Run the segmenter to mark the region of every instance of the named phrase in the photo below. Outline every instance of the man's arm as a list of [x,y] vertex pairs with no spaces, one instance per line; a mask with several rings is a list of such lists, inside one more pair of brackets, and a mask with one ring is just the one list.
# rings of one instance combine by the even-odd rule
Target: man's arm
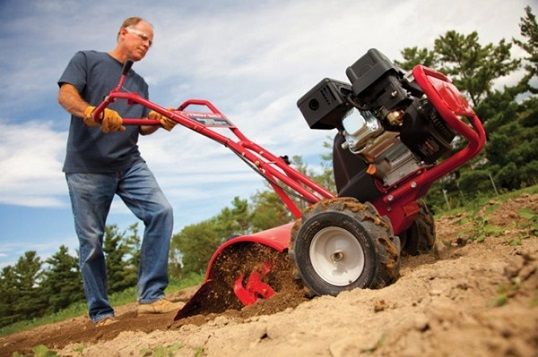
[[84,118],[84,113],[85,109],[90,105],[83,100],[75,86],[69,83],[65,83],[61,85],[59,90],[58,99],[59,104],[67,111],[73,115],[80,118]]
[[60,88],[58,97],[58,101],[62,107],[71,114],[82,119],[85,125],[90,126],[100,125],[102,133],[106,133],[118,131],[120,132],[125,130],[125,128],[122,124],[122,118],[116,111],[106,108],[105,109],[102,116],[102,120],[98,123],[92,117],[92,113],[95,107],[91,106],[85,101],[83,100],[75,86],[68,83],[63,83]]

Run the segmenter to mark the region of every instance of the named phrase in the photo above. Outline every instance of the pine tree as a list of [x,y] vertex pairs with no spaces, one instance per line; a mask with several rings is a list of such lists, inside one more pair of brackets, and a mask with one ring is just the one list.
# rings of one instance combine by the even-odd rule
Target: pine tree
[[[521,18],[520,27],[520,33],[525,39],[523,40],[513,39],[514,43],[523,49],[528,55],[525,59],[527,63],[525,67],[529,75],[529,79],[538,75],[538,26],[535,15],[534,15],[529,5],[525,9],[526,16]],[[529,85],[529,90],[534,94],[538,94],[538,89]]]
[[15,285],[18,291],[18,297],[14,304],[15,313],[22,318],[26,319],[42,315],[47,307],[47,296],[44,295],[41,285],[42,263],[40,258],[35,251],[27,251],[17,262],[14,268],[15,280]]
[[17,283],[16,274],[14,268],[10,265],[3,268],[0,277],[0,289],[1,293],[0,304],[0,327],[8,325],[21,319],[21,317],[15,310],[15,304],[18,300],[20,296],[20,292],[17,288]]
[[106,262],[108,285],[108,292],[118,292],[132,286],[130,281],[126,280],[126,276],[128,273],[126,270],[126,265],[125,261],[128,248],[123,243],[125,237],[125,233],[120,233],[118,227],[115,225],[106,225],[105,230],[103,248],[106,258]]
[[69,255],[67,246],[62,245],[56,253],[46,260],[48,268],[43,275],[43,290],[48,299],[49,311],[55,312],[66,307],[75,302],[83,300],[84,295],[81,277],[77,258]]
[[140,237],[138,233],[138,223],[134,223],[128,227],[126,236],[124,233],[124,244],[126,251],[127,261],[126,259],[124,270],[125,268],[124,276],[125,284],[128,286],[134,286],[137,284],[138,276],[138,272],[140,264],[140,255],[141,241]]

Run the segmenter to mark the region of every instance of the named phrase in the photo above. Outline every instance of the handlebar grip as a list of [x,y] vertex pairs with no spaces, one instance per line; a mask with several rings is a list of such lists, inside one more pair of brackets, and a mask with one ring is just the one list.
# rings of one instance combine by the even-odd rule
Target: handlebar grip
[[122,75],[127,75],[127,74],[131,68],[134,62],[131,60],[127,60],[123,65],[122,71]]

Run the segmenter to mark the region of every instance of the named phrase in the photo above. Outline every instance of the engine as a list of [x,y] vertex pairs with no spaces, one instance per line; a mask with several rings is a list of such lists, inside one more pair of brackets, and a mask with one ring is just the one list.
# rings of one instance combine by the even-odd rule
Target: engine
[[338,129],[332,154],[336,184],[340,195],[356,197],[361,200],[372,200],[378,193],[376,181],[386,188],[396,185],[420,169],[430,166],[450,150],[450,146],[455,134],[447,126],[410,74],[406,74],[376,49],[371,49],[345,71],[351,84],[331,79],[325,78],[298,100],[297,104],[311,129]]

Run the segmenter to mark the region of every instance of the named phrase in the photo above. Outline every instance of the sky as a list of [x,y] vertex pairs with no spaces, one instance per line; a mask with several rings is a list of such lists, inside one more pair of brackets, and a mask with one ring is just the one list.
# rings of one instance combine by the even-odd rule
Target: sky
[[[466,35],[477,30],[482,44],[497,43],[502,39],[521,38],[518,25],[528,4],[537,13],[538,3],[528,0],[423,0],[333,1],[327,0],[223,1],[121,0],[117,1],[31,0],[0,0],[0,267],[14,264],[25,251],[34,250],[44,260],[65,244],[74,256],[78,243],[74,230],[67,188],[62,170],[70,116],[57,104],[57,81],[71,57],[78,50],[110,51],[115,45],[115,36],[122,21],[129,16],[142,16],[154,25],[154,44],[144,60],[135,64],[134,68],[150,85],[150,100],[165,107],[174,106],[190,98],[209,99],[249,138],[277,155],[301,155],[311,169],[319,167],[323,141],[334,132],[310,130],[296,106],[297,100],[324,77],[347,81],[344,70],[371,48],[377,48],[391,59],[401,59],[400,50],[413,46],[433,48],[434,39],[452,29]],[[171,133],[161,130],[152,135],[139,138],[140,150],[174,208],[175,234],[185,226],[214,216],[237,196],[247,198],[266,187],[262,179],[226,148],[178,125]],[[116,198],[107,222],[124,230],[138,219]],[[514,76],[497,80],[497,85],[509,84]],[[513,56],[522,56],[521,50],[513,48]]]

